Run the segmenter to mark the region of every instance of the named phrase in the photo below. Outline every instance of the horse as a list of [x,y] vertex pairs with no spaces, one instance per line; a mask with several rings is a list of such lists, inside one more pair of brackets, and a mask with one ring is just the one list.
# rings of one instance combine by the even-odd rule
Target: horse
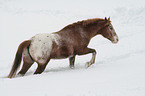
[[68,25],[59,31],[51,33],[44,33],[38,34],[34,36],[30,39],[22,42],[19,46],[14,60],[12,68],[8,76],[8,78],[12,78],[15,77],[17,71],[21,63],[23,56],[23,64],[22,68],[19,72],[18,74],[23,75],[21,76],[26,75],[25,74],[35,61],[38,65],[36,71],[35,70],[34,74],[40,74],[45,70],[46,66],[50,60],[51,59],[58,59],[69,58],[70,68],[74,68],[75,56],[78,55],[83,55],[87,54],[92,53],[92,57],[90,61],[89,63],[88,61],[88,67],[95,63],[96,54],[97,54],[96,50],[94,49],[88,48],[88,45],[90,41],[93,37],[97,35],[101,35],[109,40],[113,43],[117,43],[119,40],[117,35],[111,23],[110,16],[107,20],[106,16],[105,19],[100,18],[96,18],[79,21]]

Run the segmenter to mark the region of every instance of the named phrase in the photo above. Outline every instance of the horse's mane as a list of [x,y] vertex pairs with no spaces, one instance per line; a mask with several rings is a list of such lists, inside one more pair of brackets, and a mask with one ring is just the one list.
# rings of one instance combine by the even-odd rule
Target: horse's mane
[[105,19],[99,18],[95,18],[93,19],[89,19],[76,22],[68,25],[61,30],[68,28],[78,25],[86,26],[92,24],[97,23],[99,21],[105,21]]
[[99,21],[105,21],[105,19],[97,18],[93,18],[95,19],[91,19],[83,20],[82,23],[83,26],[88,26],[86,25],[97,23]]
[[62,30],[68,29],[74,27],[78,25],[80,25],[84,27],[91,24],[95,24],[99,22],[100,21],[105,21],[105,19],[99,18],[95,18],[93,19],[89,19],[76,22],[68,25],[63,28]]

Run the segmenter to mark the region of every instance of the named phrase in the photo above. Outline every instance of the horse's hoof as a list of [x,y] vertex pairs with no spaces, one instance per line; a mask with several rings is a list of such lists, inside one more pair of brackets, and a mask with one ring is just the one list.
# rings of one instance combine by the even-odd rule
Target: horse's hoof
[[22,77],[26,74],[22,74],[18,73],[15,77],[17,78],[18,77]]
[[72,69],[76,68],[74,66],[70,66],[71,70]]
[[93,64],[91,62],[87,62],[86,66],[87,68],[91,66]]

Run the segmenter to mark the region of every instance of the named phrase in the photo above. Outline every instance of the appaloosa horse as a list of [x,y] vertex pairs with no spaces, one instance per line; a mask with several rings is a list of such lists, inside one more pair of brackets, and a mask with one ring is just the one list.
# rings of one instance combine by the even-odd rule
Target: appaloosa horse
[[113,43],[117,43],[119,39],[111,23],[110,18],[109,16],[108,20],[105,16],[105,19],[102,19],[98,18],[85,20],[74,23],[69,25],[65,27],[61,30],[57,32],[49,34],[49,33],[38,34],[33,37],[29,40],[27,40],[21,43],[18,48],[14,62],[11,70],[9,74],[8,78],[11,78],[15,76],[16,72],[19,67],[20,66],[22,57],[23,57],[23,65],[21,70],[19,73],[19,74],[24,75],[28,70],[34,62],[38,63],[38,66],[34,74],[39,74],[43,72],[50,59],[58,59],[67,58],[69,57],[70,64],[70,68],[74,68],[75,56],[78,55],[84,55],[90,53],[92,53],[92,59],[88,63],[88,67],[93,64],[94,64],[96,55],[96,53],[95,49],[92,49],[87,47],[91,39],[92,38],[97,35],[101,35],[106,38],[110,40]]

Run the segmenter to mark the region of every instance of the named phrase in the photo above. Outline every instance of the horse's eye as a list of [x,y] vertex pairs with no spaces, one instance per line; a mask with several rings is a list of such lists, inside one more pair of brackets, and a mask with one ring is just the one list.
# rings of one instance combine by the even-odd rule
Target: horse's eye
[[112,26],[110,29],[111,30],[113,30]]

